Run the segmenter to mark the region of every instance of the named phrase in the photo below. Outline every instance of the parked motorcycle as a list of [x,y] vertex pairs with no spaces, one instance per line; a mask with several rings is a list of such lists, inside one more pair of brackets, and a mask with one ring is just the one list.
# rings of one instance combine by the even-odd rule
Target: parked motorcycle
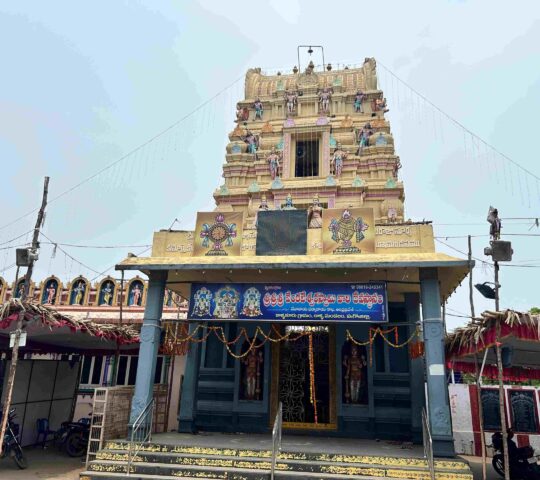
[[66,422],[62,423],[61,428],[56,432],[55,439],[55,444],[59,447],[64,449],[69,456],[76,457],[81,457],[86,453],[88,445],[90,430],[90,419],[83,418],[76,422]]
[[[508,451],[510,466],[510,476],[512,480],[540,480],[540,467],[538,464],[538,456],[535,456],[534,449],[530,446],[518,447],[512,439],[514,435],[513,431],[509,428],[508,433]],[[496,453],[493,457],[492,462],[493,467],[498,474],[504,478],[504,469],[503,436],[501,432],[497,432],[492,435],[492,445]]]
[[[1,458],[5,458],[11,456],[19,469],[25,469],[28,467],[28,463],[21,446],[18,438],[19,432],[19,425],[14,422],[15,416],[15,408],[9,411],[6,431],[4,436],[2,452]],[[0,412],[0,423],[2,418],[2,412]]]

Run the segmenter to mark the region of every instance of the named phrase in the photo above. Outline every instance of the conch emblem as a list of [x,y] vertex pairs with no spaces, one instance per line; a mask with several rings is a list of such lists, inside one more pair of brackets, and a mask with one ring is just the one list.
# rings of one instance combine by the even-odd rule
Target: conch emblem
[[349,210],[345,208],[340,219],[332,218],[328,228],[332,233],[332,240],[338,244],[338,247],[332,252],[335,254],[344,254],[361,253],[360,249],[351,243],[354,236],[357,244],[365,238],[364,232],[370,227],[367,223],[365,223],[362,217],[354,218]]
[[202,239],[202,246],[206,248],[211,247],[211,249],[205,254],[208,256],[228,256],[227,252],[224,250],[224,246],[231,247],[233,244],[233,239],[237,237],[236,225],[235,223],[227,224],[224,220],[224,216],[222,213],[218,213],[215,218],[215,223],[211,225],[206,223],[202,225],[200,236]]

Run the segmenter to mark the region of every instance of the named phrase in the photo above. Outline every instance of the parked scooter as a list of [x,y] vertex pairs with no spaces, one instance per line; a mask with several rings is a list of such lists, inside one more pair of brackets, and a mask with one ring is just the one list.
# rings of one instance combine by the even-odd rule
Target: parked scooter
[[[513,431],[509,428],[508,433],[508,451],[510,466],[510,476],[512,480],[540,480],[540,467],[538,464],[538,456],[535,456],[534,449],[530,446],[518,447],[512,439],[514,435]],[[503,437],[501,432],[497,432],[492,435],[492,446],[496,452],[492,460],[493,467],[498,474],[504,478],[504,464],[503,441]]]
[[[19,432],[19,428],[18,424],[14,423],[15,415],[15,409],[9,410],[7,426],[4,438],[1,458],[5,458],[11,456],[19,469],[25,469],[28,467],[28,463],[21,446],[18,438]],[[0,412],[0,423],[2,418],[2,412]]]
[[63,448],[69,456],[76,457],[80,457],[84,455],[87,450],[90,431],[90,420],[86,418],[82,418],[77,422],[63,422],[60,429],[55,436],[55,443],[59,448]]

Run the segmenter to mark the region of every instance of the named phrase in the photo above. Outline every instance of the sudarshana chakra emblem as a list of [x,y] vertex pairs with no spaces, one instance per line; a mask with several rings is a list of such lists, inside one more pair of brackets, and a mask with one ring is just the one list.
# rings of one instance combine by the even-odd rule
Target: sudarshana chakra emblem
[[201,229],[200,236],[202,239],[202,246],[207,248],[212,244],[211,249],[205,254],[208,256],[225,256],[229,254],[222,247],[227,246],[229,247],[233,245],[233,239],[237,237],[236,223],[227,224],[224,220],[224,214],[218,213],[215,218],[215,222],[211,225],[207,223],[203,224]]
[[361,242],[365,238],[364,233],[370,226],[366,223],[365,223],[362,217],[354,218],[349,210],[345,208],[340,219],[332,218],[330,222],[329,229],[332,233],[332,240],[338,244],[337,248],[333,250],[333,254],[344,254],[359,253],[362,251],[357,247],[352,244],[352,239],[356,234],[356,243]]

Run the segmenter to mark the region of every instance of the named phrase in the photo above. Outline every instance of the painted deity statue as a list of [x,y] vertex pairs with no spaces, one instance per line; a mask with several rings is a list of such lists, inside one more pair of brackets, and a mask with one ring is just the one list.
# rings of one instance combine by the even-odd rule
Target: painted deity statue
[[330,109],[330,103],[333,91],[331,88],[325,87],[318,95],[319,97],[320,111],[324,113],[328,113]]
[[358,145],[359,143],[357,154],[358,155],[362,152],[363,148],[368,146],[369,144],[369,138],[373,135],[373,131],[369,122],[358,132]]
[[141,304],[142,292],[142,291],[138,284],[136,284],[133,289],[132,294],[131,306],[138,306]]
[[255,110],[255,120],[258,119],[262,120],[263,116],[263,112],[264,112],[263,108],[263,104],[259,98],[256,98],[258,99],[254,102],[253,107]]
[[51,305],[54,303],[56,293],[56,289],[54,285],[55,284],[51,282],[46,290],[47,293],[46,304]]
[[285,204],[283,205],[281,209],[284,210],[296,210],[296,207],[294,206],[292,197],[290,193],[289,193],[286,198]]
[[75,292],[74,304],[77,305],[82,305],[82,303],[84,298],[85,288],[85,283],[81,280],[80,280],[74,290]]
[[280,176],[281,158],[281,152],[277,151],[275,147],[272,147],[270,153],[267,158],[267,160],[269,167],[272,180],[274,180]]
[[236,121],[237,123],[246,122],[249,118],[249,111],[247,107],[242,107],[239,105],[237,105],[236,117]]
[[331,160],[331,168],[335,176],[340,177],[342,173],[344,160],[347,158],[348,154],[342,148],[341,143],[338,143],[335,151]]
[[313,74],[315,67],[315,66],[312,60],[311,59],[308,65],[305,70],[305,74],[308,75],[309,75]]
[[376,116],[376,112],[381,112],[385,113],[389,111],[387,107],[387,102],[386,98],[382,97],[382,93],[378,98],[372,100],[372,116]]
[[312,204],[308,210],[308,228],[322,228],[322,215],[323,209],[320,203],[318,195],[316,195],[313,200]]
[[259,400],[260,394],[260,384],[261,370],[263,363],[263,352],[252,349],[249,353],[243,360],[245,367],[245,376],[244,380],[245,384],[245,396],[247,400]]
[[359,353],[358,347],[352,344],[350,357],[346,357],[343,364],[346,369],[345,374],[346,391],[345,396],[347,402],[355,404],[360,403],[361,397],[361,389],[363,377],[363,368],[367,365],[365,357]]
[[254,154],[256,155],[258,150],[259,144],[259,137],[250,131],[248,129],[245,136],[241,137],[243,141],[247,144],[247,149],[248,153]]
[[108,282],[104,285],[103,290],[103,300],[102,305],[111,305],[112,303],[112,296],[113,290],[111,286],[111,282]]
[[288,115],[289,114],[293,114],[295,111],[298,95],[296,91],[291,92],[287,91],[285,93],[285,98],[287,110]]
[[354,109],[355,113],[364,113],[363,108],[362,102],[363,102],[365,96],[363,92],[360,90],[358,90],[355,97],[354,104]]
[[258,225],[258,213],[262,211],[269,211],[270,209],[268,205],[266,196],[264,194],[261,199],[261,203],[259,205],[255,220],[255,227],[259,226]]

